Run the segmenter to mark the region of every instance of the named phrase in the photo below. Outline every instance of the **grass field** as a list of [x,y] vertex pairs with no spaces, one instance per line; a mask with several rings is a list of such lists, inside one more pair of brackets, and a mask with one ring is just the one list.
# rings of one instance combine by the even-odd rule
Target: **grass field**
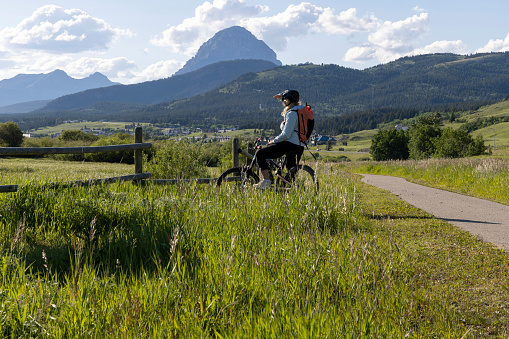
[[245,337],[444,338],[505,337],[509,336],[507,300],[509,288],[507,277],[508,261],[507,254],[402,202],[398,198],[383,191],[363,184],[345,167],[340,165],[312,164],[318,171],[321,187],[318,195],[311,190],[281,193],[248,189],[239,191],[207,185],[151,186],[124,183],[85,188],[45,189],[38,184],[50,173],[65,181],[132,173],[130,166],[83,168],[87,164],[73,163],[82,171],[73,171],[60,162],[23,160],[2,160],[0,168],[32,168],[27,171],[7,170],[1,179],[5,182],[25,182],[23,190],[0,195],[0,249],[0,337]]
[[47,159],[0,158],[0,185],[19,184],[29,183],[36,184],[65,181],[84,180],[134,174],[134,165],[104,163],[82,162],[59,161]]
[[110,129],[114,131],[117,130],[124,130],[126,125],[132,125],[132,123],[120,122],[107,122],[91,121],[86,122],[80,122],[60,124],[55,126],[39,128],[35,130],[31,130],[30,133],[50,135],[60,133],[65,130],[80,130],[84,128],[95,129]]

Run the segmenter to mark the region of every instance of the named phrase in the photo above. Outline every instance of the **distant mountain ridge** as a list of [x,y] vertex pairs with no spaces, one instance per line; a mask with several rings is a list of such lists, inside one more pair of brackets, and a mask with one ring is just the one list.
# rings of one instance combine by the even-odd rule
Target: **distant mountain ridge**
[[[247,128],[277,128],[281,103],[271,97],[285,88],[298,88],[302,100],[312,105],[316,115],[316,130],[327,134],[349,133],[359,130],[376,128],[377,124],[412,117],[419,113],[438,110],[445,112],[463,109],[477,109],[479,105],[496,102],[507,97],[509,93],[509,52],[460,55],[447,53],[423,55],[402,58],[389,63],[363,70],[352,69],[336,65],[319,65],[307,64],[277,67],[272,62],[257,60],[268,68],[245,73],[247,60],[227,61],[207,66],[199,70],[163,80],[179,81],[171,85],[183,94],[191,94],[205,83],[238,66],[240,77],[206,92],[183,99],[155,96],[161,103],[148,105],[108,102],[93,97],[122,86],[116,86],[100,90],[87,91],[90,95],[82,97],[81,107],[68,110],[62,105],[50,106],[66,97],[50,102],[45,112],[35,112],[22,115],[1,115],[0,121],[16,121],[25,130],[69,119],[128,121],[158,123],[175,123],[205,127],[218,124],[237,125]],[[126,96],[143,98],[151,87],[145,83],[145,90],[138,92],[139,87],[131,87],[133,91]],[[156,89],[165,82],[154,82]]]
[[185,64],[182,69],[175,73],[177,75],[193,71],[214,63],[222,61],[250,59],[263,60],[270,61],[279,67],[283,64],[278,60],[275,52],[261,40],[257,39],[253,34],[243,27],[238,26],[234,26],[218,32],[200,47],[196,55]]
[[34,111],[41,108],[49,102],[52,100],[37,100],[35,101],[31,101],[20,103],[4,106],[0,107],[0,114],[21,113],[26,113]]
[[69,76],[63,71],[58,69],[54,71],[46,74],[21,74],[9,79],[0,80],[0,107],[21,103],[55,99],[61,96],[82,91],[93,88],[106,87],[117,84],[110,81],[107,77],[102,74],[97,72],[83,79],[76,79]]
[[92,89],[81,92],[60,97],[50,102],[38,111],[63,111],[84,108],[101,103],[119,103],[123,108],[125,104],[142,104],[147,105],[187,98],[202,94],[221,86],[233,80],[246,73],[262,71],[276,67],[273,62],[262,60],[235,60],[220,62],[206,66],[198,70],[180,75],[175,75],[169,78],[128,85],[119,85],[102,88]]
[[[309,64],[271,68],[264,71],[247,73],[233,81],[208,92],[186,99],[152,105],[144,107],[130,107],[123,104],[97,104],[90,107],[64,112],[49,112],[35,116],[13,117],[0,117],[0,121],[8,119],[24,122],[27,129],[55,118],[64,119],[74,118],[92,120],[97,118],[121,121],[135,121],[157,123],[168,122],[207,127],[214,124],[235,125],[252,128],[277,128],[281,103],[271,97],[285,88],[294,88],[300,91],[302,100],[311,104],[315,112],[317,131],[333,134],[353,132],[359,130],[376,128],[377,124],[412,117],[421,112],[437,110],[474,109],[480,104],[502,100],[509,94],[509,52],[467,55],[441,54],[424,55],[402,58],[390,63],[363,70],[350,69],[336,65],[317,65]],[[216,66],[210,65],[211,70]]]

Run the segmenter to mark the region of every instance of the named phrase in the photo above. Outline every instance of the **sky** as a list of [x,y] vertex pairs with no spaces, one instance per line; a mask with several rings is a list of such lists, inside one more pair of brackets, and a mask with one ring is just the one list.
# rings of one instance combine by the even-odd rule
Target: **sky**
[[313,0],[302,2],[291,0],[183,0],[23,0],[6,2],[0,15],[0,80],[11,78],[19,74],[40,74],[62,69],[75,78],[84,78],[98,71],[113,81],[129,84],[169,77],[178,70],[197,52],[198,48],[218,31],[235,25],[245,27],[275,51],[280,61],[285,65],[305,63],[335,64],[351,68],[362,69],[389,62],[405,56],[449,52],[459,54],[509,51],[509,0],[464,1],[428,0],[341,0],[337,1]]

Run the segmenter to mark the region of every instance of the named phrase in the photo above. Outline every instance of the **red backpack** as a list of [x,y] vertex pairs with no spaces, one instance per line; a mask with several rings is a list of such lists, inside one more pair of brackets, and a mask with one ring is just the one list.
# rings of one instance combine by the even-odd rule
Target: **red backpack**
[[298,116],[299,128],[298,132],[300,141],[306,144],[310,137],[314,127],[314,113],[311,108],[307,103],[304,107],[298,110],[292,110],[297,112]]

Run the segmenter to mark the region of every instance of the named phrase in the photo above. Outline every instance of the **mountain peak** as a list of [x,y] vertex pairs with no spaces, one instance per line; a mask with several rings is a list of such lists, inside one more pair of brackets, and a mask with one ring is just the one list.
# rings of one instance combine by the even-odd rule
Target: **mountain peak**
[[99,72],[96,72],[92,74],[87,77],[87,79],[103,80],[108,79],[105,75]]
[[77,79],[70,77],[64,70],[57,69],[53,71],[45,74],[19,74],[12,78],[8,79],[0,80],[0,106],[4,106],[26,102],[44,100],[50,100],[65,95],[83,91],[88,89],[111,86],[117,84],[112,82],[105,76],[99,73],[95,73],[88,77],[83,79]]
[[67,77],[67,73],[64,71],[60,69],[55,69],[55,70],[47,74],[60,75],[66,75]]
[[200,47],[196,55],[185,64],[183,68],[174,74],[183,74],[217,62],[224,61],[248,59],[264,60],[272,62],[277,66],[283,65],[278,59],[275,52],[261,40],[257,39],[253,34],[243,27],[237,26],[224,29],[218,32]]

